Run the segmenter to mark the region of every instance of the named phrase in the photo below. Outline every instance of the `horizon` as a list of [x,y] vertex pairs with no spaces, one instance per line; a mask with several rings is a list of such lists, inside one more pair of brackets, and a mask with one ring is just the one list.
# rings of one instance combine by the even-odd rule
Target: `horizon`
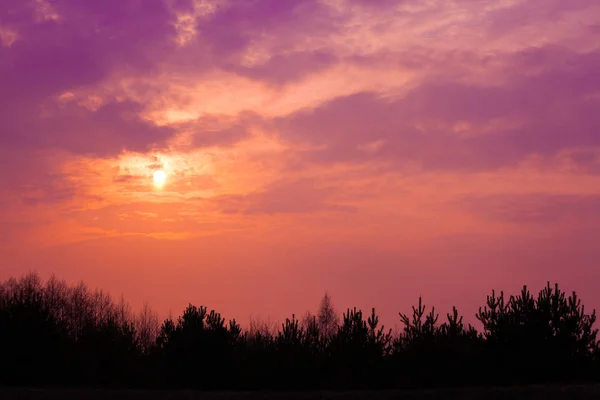
[[340,314],[348,307],[377,310],[385,327],[401,326],[397,312],[407,313],[420,297],[443,316],[455,305],[468,323],[493,289],[514,295],[526,284],[533,292],[555,281],[568,293],[575,290],[589,308],[600,309],[600,267],[600,121],[600,3],[596,0],[465,1],[385,0],[145,0],[141,2],[84,2],[77,0],[4,0],[0,8],[0,271],[0,280],[34,271],[105,290],[115,298],[122,295],[137,312],[145,301],[162,316],[179,314],[187,304],[202,305],[245,323],[252,315],[277,321],[315,309],[326,291]]
[[[359,307],[355,305],[338,306],[328,291],[324,292],[318,302],[300,312],[293,311],[283,314],[281,318],[273,318],[269,315],[251,314],[246,318],[223,314],[220,310],[203,303],[186,302],[179,310],[170,310],[166,313],[158,313],[147,300],[143,301],[140,306],[133,306],[123,294],[116,295],[100,287],[94,287],[83,281],[68,281],[53,273],[45,278],[35,271],[30,271],[20,276],[11,276],[6,280],[0,282],[0,287],[12,281],[19,286],[32,277],[40,281],[42,292],[52,278],[65,285],[70,291],[82,285],[88,290],[88,294],[101,294],[107,296],[114,305],[124,305],[128,318],[134,321],[145,313],[149,313],[157,318],[157,324],[161,326],[165,321],[169,320],[177,322],[189,306],[206,308],[208,312],[215,312],[222,316],[226,322],[235,321],[244,330],[251,330],[253,324],[257,327],[268,328],[272,334],[279,332],[288,319],[300,321],[303,327],[308,323],[307,317],[316,317],[323,308],[322,302],[327,296],[328,306],[333,316],[340,319],[336,324],[341,324],[342,317],[353,310],[358,311],[367,316],[373,311],[380,317],[379,309],[375,307]],[[522,290],[526,289],[537,302],[536,294],[540,293],[547,287],[554,289],[556,285],[567,297],[575,293],[580,301],[583,300],[577,291],[566,291],[556,282],[552,283],[548,281],[544,287],[530,287],[526,285],[521,285],[518,291],[510,292],[500,289],[491,289],[477,305],[477,312],[472,315],[462,313],[460,309],[456,308],[458,315],[462,320],[467,328],[473,327],[477,330],[483,329],[480,321],[475,317],[488,305],[486,301],[488,296],[504,296],[508,305],[511,299],[516,299],[522,295]],[[396,314],[398,321],[391,324],[381,321],[380,327],[390,330],[393,335],[400,335],[405,325],[399,314],[410,315],[413,307],[417,307],[420,300],[427,314],[432,311],[441,319],[434,325],[438,327],[444,323],[452,316],[453,306],[448,310],[440,310],[437,306],[420,297],[409,305],[403,305]],[[583,309],[590,314],[596,314],[596,308],[588,309],[583,303]],[[393,304],[387,306],[394,308]]]

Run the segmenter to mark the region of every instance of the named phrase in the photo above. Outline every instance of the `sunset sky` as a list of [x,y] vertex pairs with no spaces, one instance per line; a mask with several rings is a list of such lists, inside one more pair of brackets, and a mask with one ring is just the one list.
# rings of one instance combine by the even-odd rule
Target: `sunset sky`
[[0,280],[37,270],[43,278],[53,273],[71,282],[82,281],[128,299],[136,310],[145,299],[162,315],[179,314],[188,302],[207,305],[243,322],[256,315],[277,320],[315,308],[326,289],[339,309],[376,307],[387,326],[399,324],[397,312],[407,312],[420,295],[445,314],[454,303],[469,321],[492,288],[515,292],[525,283],[537,290],[548,280],[579,293],[588,307],[600,306],[600,1],[591,0],[0,0]]

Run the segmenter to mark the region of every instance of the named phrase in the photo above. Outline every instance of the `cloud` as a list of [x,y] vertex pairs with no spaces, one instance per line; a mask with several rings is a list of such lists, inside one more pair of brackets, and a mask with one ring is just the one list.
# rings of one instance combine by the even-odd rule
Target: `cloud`
[[174,133],[169,127],[159,127],[140,119],[139,114],[141,107],[137,104],[128,101],[109,103],[93,111],[79,105],[69,104],[63,107],[59,106],[49,107],[43,111],[33,108],[29,117],[23,112],[22,119],[9,116],[10,108],[3,113],[8,122],[0,134],[0,141],[6,146],[22,149],[26,148],[34,150],[41,149],[59,149],[81,154],[101,156],[111,155],[120,152],[125,149],[132,151],[143,151],[150,150],[152,146],[159,146]]
[[152,0],[135,3],[108,1],[99,3],[62,0],[50,3],[14,1],[8,0],[8,12],[2,21],[19,32],[19,39],[8,47],[0,48],[0,85],[3,89],[0,101],[0,115],[4,123],[0,139],[1,145],[41,149],[52,147],[83,153],[107,154],[121,151],[123,146],[140,149],[171,133],[166,130],[153,130],[137,118],[140,105],[130,101],[120,101],[115,98],[107,98],[99,109],[91,110],[72,104],[58,104],[57,98],[67,91],[100,85],[112,76],[126,70],[137,74],[147,72],[154,68],[161,52],[167,52],[172,31],[169,13],[161,1]]
[[[224,270],[256,277],[253,265],[268,265],[266,285],[291,289],[301,275],[315,287],[328,282],[350,297],[373,270],[388,283],[387,296],[399,280],[411,289],[434,277],[474,291],[482,285],[540,276],[561,269],[552,256],[560,250],[562,264],[572,256],[590,282],[596,250],[600,169],[600,40],[598,0],[247,0],[39,1],[3,0],[0,27],[0,170],[0,239],[5,250],[27,254],[37,246],[57,246],[73,272],[85,255],[104,278],[103,262],[125,272],[140,265],[159,282],[177,267],[204,279],[206,271]],[[152,185],[152,172],[162,168],[168,176],[162,189]],[[511,262],[510,280],[502,264]],[[197,268],[200,253],[207,268]]]
[[332,199],[336,189],[330,186],[322,186],[321,182],[305,179],[294,181],[288,181],[284,180],[272,183],[262,191],[245,195],[227,196],[218,197],[214,200],[218,205],[222,212],[229,214],[241,213],[248,215],[271,214],[300,214],[324,212],[346,212],[355,211],[352,206],[337,203]]
[[0,26],[0,47],[10,47],[17,41],[19,37],[18,33],[14,30],[10,28]]
[[[502,114],[517,95],[537,89],[522,82],[519,94],[468,86],[468,81],[486,82],[520,80],[517,70],[535,74],[566,59],[584,63],[591,71],[598,66],[593,56],[578,60],[576,55],[594,48],[574,38],[584,36],[577,21],[593,28],[593,22],[586,17],[595,5],[590,1],[577,1],[565,6],[556,2],[477,2],[311,1],[192,1],[166,2],[155,0],[139,3],[103,2],[101,6],[70,0],[62,0],[50,3],[8,2],[10,12],[3,22],[3,32],[18,32],[19,39],[2,48],[5,61],[0,66],[6,89],[3,119],[8,121],[0,141],[9,145],[42,148],[57,147],[77,152],[104,156],[126,150],[140,151],[153,146],[165,146],[165,141],[198,121],[197,130],[202,130],[202,119],[233,117],[246,110],[262,117],[283,116],[358,93],[409,95],[411,102],[432,103],[433,112],[465,114],[467,110],[481,120],[491,113]],[[541,43],[537,36],[547,33],[539,26],[547,18],[558,18],[564,26]],[[231,134],[218,135],[234,141],[243,139],[245,127],[236,126]],[[214,144],[210,129],[195,145]],[[57,99],[70,93],[75,101],[57,104]],[[513,35],[523,34],[518,46],[514,47]],[[180,43],[182,30],[193,36]],[[185,29],[181,27],[183,17],[190,17]],[[171,126],[158,128],[152,123],[166,124]],[[472,36],[473,30],[482,33],[481,37]],[[90,101],[98,103],[88,111]],[[528,146],[513,139],[516,146]],[[548,73],[547,80],[559,78]]]
[[580,223],[600,220],[600,195],[550,195],[546,194],[518,195],[512,195],[478,196],[464,197],[457,201],[466,211],[479,214],[489,219],[517,224],[545,224],[561,222],[565,220],[576,221]]
[[193,121],[180,124],[179,129],[184,132],[189,132],[192,136],[191,142],[193,147],[198,148],[208,148],[216,146],[221,147],[230,147],[243,140],[252,137],[252,129],[259,129],[263,127],[264,121],[257,115],[253,113],[242,113],[235,117],[212,115],[199,118]]
[[[600,67],[600,52],[581,55],[549,48],[533,50],[515,55],[510,61],[511,69],[522,71],[503,86],[480,87],[446,79],[417,86],[402,98],[386,98],[373,93],[362,93],[333,100],[312,111],[300,111],[290,116],[277,118],[276,125],[285,139],[324,146],[305,156],[318,163],[388,161],[400,167],[407,163],[416,163],[427,169],[485,170],[513,165],[533,154],[549,157],[554,156],[564,149],[585,147],[589,148],[600,147],[600,119],[595,102],[585,99],[590,94],[600,90],[600,78],[596,72]],[[381,143],[368,153],[360,149],[374,142]],[[527,71],[541,66],[544,71],[530,76]]]

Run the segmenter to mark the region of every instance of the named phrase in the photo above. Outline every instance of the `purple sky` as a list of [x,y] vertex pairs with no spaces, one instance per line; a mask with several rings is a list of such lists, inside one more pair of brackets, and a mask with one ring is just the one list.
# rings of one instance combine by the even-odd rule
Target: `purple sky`
[[[147,299],[157,311],[179,313],[188,302],[206,304],[243,321],[253,315],[282,319],[314,307],[326,289],[339,309],[377,307],[388,325],[398,324],[397,311],[408,311],[420,294],[444,313],[455,303],[468,321],[493,287],[513,292],[526,283],[538,290],[548,280],[579,291],[585,303],[598,308],[600,213],[600,2],[591,0],[0,0],[0,279],[34,270],[122,294],[137,308]],[[165,172],[166,182],[152,182],[155,171]]]

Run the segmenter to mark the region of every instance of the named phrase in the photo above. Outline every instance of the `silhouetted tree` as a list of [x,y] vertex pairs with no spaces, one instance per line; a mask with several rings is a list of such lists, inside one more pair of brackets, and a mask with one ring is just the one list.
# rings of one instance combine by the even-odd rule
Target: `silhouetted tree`
[[553,289],[548,283],[535,299],[525,285],[518,297],[511,296],[506,303],[503,292],[497,298],[494,291],[487,299],[487,305],[479,310],[477,317],[483,325],[487,351],[498,360],[498,367],[510,367],[511,373],[505,377],[511,381],[533,381],[537,382],[550,381],[558,379],[577,380],[582,377],[583,370],[589,370],[597,344],[596,338],[598,331],[592,328],[596,318],[595,311],[588,315],[574,291],[569,297],[559,289],[557,284]]
[[338,328],[339,322],[339,317],[336,311],[333,306],[330,296],[326,292],[322,299],[319,308],[317,321],[318,319],[319,329],[322,335],[326,338],[330,338],[336,334]]
[[369,335],[369,329],[361,311],[355,308],[349,309],[343,315],[342,323],[339,327],[337,332],[331,339],[328,348],[331,359],[330,366],[335,384],[342,387],[346,384],[355,385],[366,377],[367,367],[371,349],[368,347]]
[[241,339],[241,329],[234,319],[227,324],[222,316],[213,310],[209,313],[204,306],[197,307],[190,304],[175,324],[170,319],[164,322],[157,340],[164,358],[165,373],[170,383],[185,387],[219,388],[225,386],[227,378],[232,371],[232,367],[235,363],[235,359]]
[[256,389],[354,388],[417,387],[555,382],[592,382],[600,379],[600,350],[598,346],[595,311],[587,314],[576,293],[568,295],[549,283],[534,297],[525,286],[519,294],[508,298],[493,291],[476,316],[483,326],[482,334],[465,323],[454,306],[442,322],[432,306],[429,311],[420,298],[411,315],[399,314],[404,329],[395,337],[381,325],[374,308],[365,320],[360,309],[347,309],[340,325],[328,295],[324,297],[318,315],[305,314],[301,323],[294,314],[277,329],[267,320],[253,319],[246,331],[234,320],[227,321],[218,312],[189,304],[176,320],[168,318],[158,327],[157,316],[146,303],[138,315],[134,315],[122,297],[116,303],[106,292],[90,289],[83,283],[71,286],[53,276],[44,283],[36,274],[28,274],[18,280],[11,278],[0,284],[0,385],[32,386],[150,387]]
[[142,353],[146,354],[150,352],[156,343],[160,327],[158,315],[150,308],[147,302],[143,306],[141,311],[135,319],[135,323],[136,339]]

